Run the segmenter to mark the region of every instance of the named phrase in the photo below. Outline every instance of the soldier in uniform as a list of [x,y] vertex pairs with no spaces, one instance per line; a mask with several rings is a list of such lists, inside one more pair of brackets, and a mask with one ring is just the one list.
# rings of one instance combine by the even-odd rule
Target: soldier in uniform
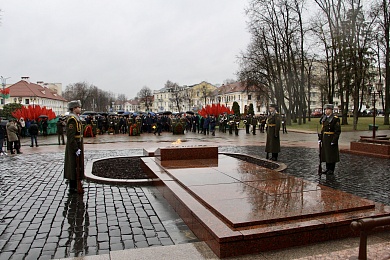
[[266,118],[265,115],[261,115],[259,119],[260,121],[260,132],[262,133],[266,132],[265,131]]
[[239,115],[235,115],[234,118],[234,127],[235,135],[238,136],[239,131],[240,117]]
[[251,119],[251,114],[247,114],[245,117],[244,122],[246,130],[246,134],[250,134],[250,133],[249,129],[250,131]]
[[77,193],[77,181],[84,179],[84,159],[82,125],[79,115],[81,112],[81,103],[78,99],[77,101],[72,101],[68,103],[68,109],[70,113],[67,120],[66,127],[67,140],[65,154],[64,177],[65,179],[69,180],[69,192],[73,193]]
[[283,134],[285,134],[286,133],[287,135],[286,122],[287,124],[286,120],[286,117],[284,113],[282,116],[282,126]]
[[252,131],[253,135],[256,135],[256,127],[258,123],[258,121],[255,115],[254,114],[251,122],[252,124]]
[[319,136],[319,142],[322,142],[321,149],[321,162],[326,162],[326,170],[321,174],[334,174],[336,162],[339,162],[339,153],[338,140],[341,133],[340,119],[335,115],[333,113],[333,108],[334,108],[333,104],[326,104],[325,107],[325,114],[321,117],[320,122],[322,125],[321,133]]
[[[64,134],[64,129],[63,129],[65,125],[65,123],[62,118],[59,118],[56,124],[57,128],[58,144],[59,146],[61,143],[60,141],[62,140],[62,145],[65,145]],[[33,143],[30,145],[33,146]]]
[[275,104],[271,104],[269,108],[270,113],[267,119],[267,136],[266,147],[265,151],[267,154],[267,158],[269,153],[273,154],[272,155],[271,160],[276,161],[277,161],[278,155],[280,151],[280,142],[279,133],[281,125],[281,121],[279,113],[277,111],[277,107]]
[[210,131],[212,134],[212,136],[216,136],[215,135],[216,119],[213,114],[212,114],[210,118]]

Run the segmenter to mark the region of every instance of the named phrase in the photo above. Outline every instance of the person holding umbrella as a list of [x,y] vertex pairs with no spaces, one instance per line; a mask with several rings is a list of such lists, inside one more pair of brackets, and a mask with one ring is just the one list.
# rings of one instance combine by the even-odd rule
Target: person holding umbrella
[[44,117],[42,122],[42,126],[43,136],[46,137],[47,137],[48,133],[47,131],[48,127],[48,118],[46,117]]
[[81,113],[81,103],[79,100],[68,102],[68,107],[69,113],[66,125],[67,142],[65,152],[64,177],[65,179],[69,180],[69,193],[83,193],[83,189],[82,187],[81,180],[84,179],[84,164],[83,133],[82,129],[83,129],[82,123],[78,115]]

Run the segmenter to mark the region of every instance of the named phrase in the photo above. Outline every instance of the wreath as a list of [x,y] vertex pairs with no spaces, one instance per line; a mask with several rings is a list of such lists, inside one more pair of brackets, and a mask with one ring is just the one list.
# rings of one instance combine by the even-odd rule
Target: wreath
[[184,129],[182,124],[181,123],[177,123],[174,127],[173,130],[173,134],[177,134],[181,135],[179,134],[184,134]]
[[84,132],[84,137],[94,137],[93,130],[92,131],[92,126],[89,124],[85,127]]

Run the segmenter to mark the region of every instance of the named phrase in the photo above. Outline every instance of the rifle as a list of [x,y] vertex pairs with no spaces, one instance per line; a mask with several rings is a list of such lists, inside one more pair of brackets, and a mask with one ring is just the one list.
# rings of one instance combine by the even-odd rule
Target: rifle
[[322,172],[322,166],[321,162],[322,156],[322,140],[321,135],[322,134],[318,133],[318,124],[317,127],[317,134],[320,141],[319,144],[319,163],[318,170],[318,174],[321,178]]
[[84,193],[81,181],[80,170],[80,155],[78,156],[76,156],[76,174],[77,188],[77,192],[78,194],[82,194]]

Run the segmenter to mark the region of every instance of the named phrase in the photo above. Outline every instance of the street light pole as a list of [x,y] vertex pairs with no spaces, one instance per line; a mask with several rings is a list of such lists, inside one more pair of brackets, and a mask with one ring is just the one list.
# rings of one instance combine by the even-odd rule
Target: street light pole
[[3,96],[2,101],[3,99],[3,107],[5,104],[5,92],[6,80],[10,78],[10,77],[5,78],[2,76],[0,77],[2,82]]
[[381,82],[379,82],[375,84],[375,90],[371,84],[369,86],[369,94],[372,95],[373,101],[373,105],[374,109],[373,114],[373,133],[372,138],[375,139],[376,137],[376,100],[376,96],[377,94],[379,98],[382,94],[383,83]]

